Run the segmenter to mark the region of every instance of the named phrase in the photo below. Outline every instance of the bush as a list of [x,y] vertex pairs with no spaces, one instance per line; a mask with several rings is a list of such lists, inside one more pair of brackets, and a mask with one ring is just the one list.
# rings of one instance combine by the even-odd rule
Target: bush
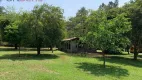
[[114,50],[113,49],[110,49],[103,51],[107,54],[122,54],[122,51],[118,49]]

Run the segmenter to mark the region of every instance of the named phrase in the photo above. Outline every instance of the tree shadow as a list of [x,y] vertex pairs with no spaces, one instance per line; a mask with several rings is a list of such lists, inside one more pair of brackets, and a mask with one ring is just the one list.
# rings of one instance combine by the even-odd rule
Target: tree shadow
[[20,54],[20,57],[19,54],[7,54],[0,56],[0,60],[3,59],[9,59],[14,61],[17,60],[38,60],[51,59],[55,59],[59,57],[59,56],[52,54],[41,54],[39,55],[31,53],[27,53],[29,54]]
[[[19,49],[15,49],[14,47],[0,47],[0,51],[19,51]],[[37,49],[35,48],[33,48],[21,47],[20,51],[37,51]],[[51,51],[50,49],[46,48],[41,48],[41,51]],[[56,49],[52,51],[57,51]]]
[[118,53],[120,54],[112,54],[114,53],[110,54],[108,53],[105,55],[125,55],[123,56],[128,55],[130,54]]
[[119,78],[119,77],[124,76],[128,76],[129,75],[128,70],[122,68],[118,66],[114,66],[106,65],[106,68],[103,67],[103,65],[99,64],[88,63],[84,62],[85,63],[75,63],[79,65],[78,66],[77,68],[79,68],[87,72],[87,73],[94,74],[96,76],[103,76],[107,75]]
[[[68,56],[73,56],[73,57],[81,57],[82,58],[102,57],[103,56],[103,53],[102,52],[95,52],[95,53],[69,53],[69,52],[64,52],[64,53],[66,53],[65,55],[68,55]],[[120,54],[105,54],[109,56],[114,56],[115,55],[115,56],[118,56],[118,55],[128,55],[128,54],[120,53]],[[63,52],[63,51],[62,51]]]
[[[114,63],[122,65],[127,65],[137,67],[142,67],[142,60],[141,59],[137,60],[133,60],[132,58],[128,58],[119,56],[110,56],[106,58],[106,62]],[[103,58],[98,58],[100,57],[96,58],[101,61],[103,61]]]
[[7,48],[1,48],[0,46],[0,51],[17,51],[18,49],[17,50],[11,47]]
[[142,58],[142,55],[138,55],[139,58]]

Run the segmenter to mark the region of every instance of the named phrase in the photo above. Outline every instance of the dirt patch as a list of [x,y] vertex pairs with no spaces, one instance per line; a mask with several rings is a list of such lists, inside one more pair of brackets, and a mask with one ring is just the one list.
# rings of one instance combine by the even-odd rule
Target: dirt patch
[[9,72],[0,72],[0,76],[3,76],[14,73],[11,71]]
[[32,65],[28,67],[30,68],[29,69],[35,72],[35,71],[40,72],[45,72],[53,74],[60,74],[56,72],[48,69],[44,66],[40,65]]
[[88,52],[87,57],[102,57],[102,54],[100,53],[89,53]]
[[65,61],[66,60],[69,58],[66,56],[61,56],[61,58],[60,56],[61,60]]

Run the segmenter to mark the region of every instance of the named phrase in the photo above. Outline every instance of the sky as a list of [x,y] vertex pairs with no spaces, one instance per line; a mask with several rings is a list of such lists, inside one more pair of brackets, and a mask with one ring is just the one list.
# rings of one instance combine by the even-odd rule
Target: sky
[[[26,0],[28,1],[24,0],[0,0],[1,2],[0,1],[0,6],[4,6],[5,8],[9,6],[13,6],[17,12],[21,10],[20,9],[29,11],[32,10],[35,5],[43,5],[41,4],[45,3],[55,6],[62,7],[60,8],[64,9],[64,15],[67,19],[68,18],[72,16],[75,16],[77,11],[82,7],[84,7],[88,9],[90,9],[97,10],[99,6],[103,3],[108,4],[109,1],[115,1],[113,0]],[[119,0],[119,6],[122,6],[127,2],[131,0]]]

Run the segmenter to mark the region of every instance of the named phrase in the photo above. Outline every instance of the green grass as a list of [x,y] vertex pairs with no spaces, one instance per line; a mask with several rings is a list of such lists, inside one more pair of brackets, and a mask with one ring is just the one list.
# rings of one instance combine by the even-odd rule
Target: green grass
[[51,52],[52,51],[45,51],[45,50],[41,52],[41,55],[37,56],[36,53],[36,51],[21,51],[21,55],[22,56],[18,57],[18,51],[2,50],[0,50],[0,80],[142,80],[142,54],[140,54],[138,58],[140,60],[136,61],[133,61],[132,59],[133,55],[125,55],[127,54],[121,55],[108,55],[106,61],[107,59],[106,67],[105,69],[103,68],[102,63],[103,63],[102,58],[97,56],[98,57],[93,58],[94,55],[91,55],[91,59],[89,55],[89,57],[82,57],[74,55],[70,55],[63,52],[57,51],[55,51],[53,55]]

